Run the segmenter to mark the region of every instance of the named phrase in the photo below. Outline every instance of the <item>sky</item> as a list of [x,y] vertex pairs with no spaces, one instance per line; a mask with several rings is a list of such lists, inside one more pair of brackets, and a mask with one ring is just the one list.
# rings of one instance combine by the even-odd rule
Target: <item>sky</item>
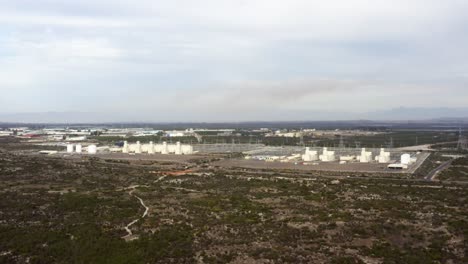
[[0,0],[0,114],[57,112],[86,113],[89,121],[190,121],[319,120],[330,118],[359,118],[361,114],[403,107],[428,108],[432,107],[459,108],[468,106],[468,3],[464,0],[244,0],[170,0],[86,0],[74,1],[52,0]]

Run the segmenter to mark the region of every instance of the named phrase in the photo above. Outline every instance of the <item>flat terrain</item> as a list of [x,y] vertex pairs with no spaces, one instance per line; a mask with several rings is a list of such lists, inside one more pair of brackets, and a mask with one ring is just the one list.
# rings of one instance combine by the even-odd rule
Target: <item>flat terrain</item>
[[468,158],[459,158],[450,163],[448,167],[443,171],[436,175],[436,178],[443,181],[468,181]]
[[468,184],[420,180],[344,177],[323,177],[310,172],[306,174],[266,169],[233,170],[213,167],[218,161],[201,161],[186,160],[179,162],[166,161],[83,156],[72,158],[23,154],[15,148],[22,150],[28,146],[0,143],[0,263],[295,263],[468,263],[467,245],[468,229]]
[[[163,154],[157,153],[149,155],[150,154],[135,154],[131,155],[122,153],[108,153],[104,154],[86,155],[90,157],[95,157],[104,159],[117,160],[131,161],[140,160],[147,161],[170,162],[185,163],[193,161],[207,159],[211,157],[208,155],[183,155]],[[69,155],[69,157],[80,158],[81,155],[73,154],[75,155]]]

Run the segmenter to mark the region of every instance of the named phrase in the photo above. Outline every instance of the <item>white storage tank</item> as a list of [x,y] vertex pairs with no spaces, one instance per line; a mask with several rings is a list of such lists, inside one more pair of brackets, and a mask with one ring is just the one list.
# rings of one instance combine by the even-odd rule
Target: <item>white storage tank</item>
[[385,152],[385,149],[383,148],[381,148],[380,153],[377,157],[376,155],[376,161],[378,161],[380,163],[389,163],[390,161],[390,152]]
[[367,152],[365,148],[362,148],[361,155],[359,157],[359,161],[362,163],[367,163],[372,161],[372,152]]
[[176,155],[181,155],[183,154],[182,149],[182,147],[180,142],[176,142],[175,151],[174,151]]
[[324,162],[328,162],[335,161],[335,152],[333,151],[328,151],[328,148],[324,147],[323,150],[323,154],[319,156],[319,159]]
[[67,153],[73,153],[74,148],[73,144],[68,144],[67,147]]
[[163,145],[161,144],[156,144],[154,148],[156,153],[161,153],[163,148]]
[[405,165],[409,165],[411,162],[411,158],[410,154],[404,153],[406,154],[401,155],[401,164]]
[[76,153],[82,153],[82,145],[81,144],[77,144],[76,147]]
[[311,151],[309,147],[307,147],[304,155],[302,155],[302,160],[305,161],[314,161],[318,159],[318,152],[316,151]]
[[147,152],[149,153],[147,154],[154,154],[154,145],[153,141],[150,141]]
[[168,147],[167,142],[163,142],[161,152],[161,154],[169,154],[169,150]]
[[141,146],[140,141],[138,141],[136,142],[136,146],[135,153],[137,154],[141,154],[142,150]]
[[129,153],[129,146],[127,141],[124,141],[124,144],[122,149],[122,153]]
[[174,144],[169,144],[167,145],[168,153],[175,153],[176,151],[176,145]]
[[191,145],[183,145],[181,146],[182,150],[182,154],[186,155],[190,155],[194,153],[193,146]]
[[96,154],[97,152],[97,146],[95,145],[89,145],[88,148],[88,153],[91,154]]

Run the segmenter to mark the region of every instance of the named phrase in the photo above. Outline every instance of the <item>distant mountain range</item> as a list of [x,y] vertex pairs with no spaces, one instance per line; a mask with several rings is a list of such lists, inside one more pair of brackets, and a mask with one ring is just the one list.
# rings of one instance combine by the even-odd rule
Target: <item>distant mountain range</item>
[[[83,112],[37,112],[35,113],[16,113],[0,114],[0,122],[16,123],[77,123],[100,122],[106,122],[106,116],[102,114],[97,113]],[[118,120],[109,120],[111,122]]]
[[[468,123],[468,108],[419,108],[401,107],[399,108],[362,113],[345,113],[335,112],[331,113],[314,111],[311,117],[300,116],[301,113],[296,114],[292,113],[285,113],[285,119],[278,115],[277,121],[289,122],[304,121],[357,121],[364,123],[369,121],[404,122],[411,121],[415,122],[419,121],[423,122],[452,123]],[[162,120],[152,120],[142,117],[134,113],[105,113],[83,112],[40,112],[36,113],[8,113],[0,114],[0,122],[5,123],[58,123],[62,124],[73,123],[107,123],[130,122],[134,123],[139,122],[152,122],[175,123],[186,122],[186,120],[176,120],[172,121]],[[224,119],[220,115],[219,120]],[[243,122],[242,118],[237,122]],[[212,122],[209,119],[205,122]],[[228,120],[233,120],[230,116]],[[249,119],[244,121],[251,122]],[[263,120],[256,120],[260,122]]]
[[387,110],[371,112],[363,114],[362,118],[373,120],[419,120],[450,121],[468,121],[468,108],[415,108],[401,107],[399,108]]

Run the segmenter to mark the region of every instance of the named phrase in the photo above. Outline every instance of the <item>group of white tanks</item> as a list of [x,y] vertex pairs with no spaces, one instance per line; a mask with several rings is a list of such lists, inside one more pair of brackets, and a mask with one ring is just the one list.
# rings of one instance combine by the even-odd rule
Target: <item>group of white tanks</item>
[[[67,146],[67,153],[83,153],[83,148],[81,144],[75,144],[77,145],[69,144]],[[97,146],[95,145],[90,145],[84,148],[88,154],[96,154],[97,152]]]
[[66,153],[79,153],[95,154],[99,151],[109,152],[116,152],[140,154],[142,153],[153,154],[157,153],[166,154],[185,155],[189,155],[194,153],[193,146],[189,145],[184,145],[179,142],[175,144],[167,144],[167,142],[163,142],[162,144],[154,144],[152,141],[148,144],[142,144],[138,141],[134,144],[129,144],[125,140],[123,147],[119,148],[101,147],[99,148],[95,145],[91,145],[84,147],[80,144],[68,144],[66,147]]
[[[362,163],[369,163],[373,161],[380,163],[391,163],[391,157],[390,152],[386,152],[384,148],[380,148],[380,153],[374,157],[373,156],[371,151],[366,151],[366,149],[362,147],[360,155],[352,155],[340,156],[338,160],[342,163],[350,162],[354,161]],[[308,147],[307,147],[304,154],[302,156],[302,160],[306,162],[315,161],[330,162],[337,161],[337,158],[334,151],[330,151],[327,147],[323,148],[322,154],[319,155],[318,151],[312,150]],[[408,165],[416,161],[416,158],[412,158],[410,154],[402,154],[401,157],[401,164]]]
[[122,153],[131,153],[140,154],[142,153],[153,154],[157,153],[164,154],[187,155],[194,154],[193,146],[189,145],[182,144],[178,142],[174,144],[168,144],[166,141],[161,144],[154,144],[152,141],[148,144],[142,144],[138,141],[134,144],[129,144],[126,140],[122,149]]

